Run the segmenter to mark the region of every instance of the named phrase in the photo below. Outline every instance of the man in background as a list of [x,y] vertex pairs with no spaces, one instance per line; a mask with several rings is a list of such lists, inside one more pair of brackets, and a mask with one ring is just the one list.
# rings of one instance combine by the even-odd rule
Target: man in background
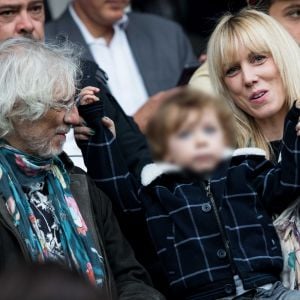
[[[179,25],[173,22],[154,15],[133,12],[125,13],[130,2],[129,0],[74,0],[59,19],[46,25],[46,38],[53,38],[58,35],[65,34],[71,41],[84,46],[84,58],[94,60],[108,75],[108,84],[112,93],[119,102],[121,106],[128,115],[135,115],[144,104],[151,109],[151,105],[147,106],[147,101],[159,102],[163,98],[167,97],[168,93],[158,93],[175,87],[184,67],[197,64],[197,60],[192,50],[190,43]],[[136,121],[141,120],[148,109],[142,109],[137,115]]]

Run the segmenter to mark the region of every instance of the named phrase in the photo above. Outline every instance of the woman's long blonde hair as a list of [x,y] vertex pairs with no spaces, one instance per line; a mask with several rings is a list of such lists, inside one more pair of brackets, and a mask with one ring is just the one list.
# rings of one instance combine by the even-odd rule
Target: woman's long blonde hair
[[212,34],[208,46],[208,62],[211,80],[216,92],[225,98],[232,109],[237,123],[237,142],[239,147],[244,147],[253,146],[263,148],[270,156],[270,150],[268,142],[253,117],[249,115],[236,106],[224,81],[225,75],[225,67],[232,64],[238,56],[239,50],[243,47],[254,53],[267,53],[272,56],[281,76],[286,96],[286,104],[289,109],[295,100],[299,98],[300,94],[300,51],[298,45],[285,29],[276,21],[271,17],[261,12],[255,10],[245,9],[234,15],[228,14],[222,17],[216,28]]

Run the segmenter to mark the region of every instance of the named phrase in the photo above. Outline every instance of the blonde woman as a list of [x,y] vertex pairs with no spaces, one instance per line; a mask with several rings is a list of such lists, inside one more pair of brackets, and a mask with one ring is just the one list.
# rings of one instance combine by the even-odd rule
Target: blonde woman
[[[295,100],[300,98],[300,51],[298,45],[279,23],[266,14],[253,10],[243,10],[237,14],[224,16],[217,26],[210,39],[208,47],[208,61],[210,74],[213,85],[219,95],[223,96],[232,109],[238,126],[238,134],[237,138],[239,147],[259,147],[265,150],[270,158],[275,161],[279,160],[285,116]],[[291,288],[299,287],[299,266],[297,257],[299,249],[297,218],[297,203],[286,211],[275,223],[280,234],[286,259],[285,263],[284,284]]]
[[211,36],[208,48],[208,59],[212,81],[217,93],[223,95],[234,112],[239,127],[238,146],[256,146],[262,148],[272,155],[273,150],[269,142],[281,140],[283,132],[283,122],[288,110],[300,95],[300,52],[297,44],[291,37],[274,19],[269,16],[254,10],[244,10],[235,16],[229,15],[222,19]]

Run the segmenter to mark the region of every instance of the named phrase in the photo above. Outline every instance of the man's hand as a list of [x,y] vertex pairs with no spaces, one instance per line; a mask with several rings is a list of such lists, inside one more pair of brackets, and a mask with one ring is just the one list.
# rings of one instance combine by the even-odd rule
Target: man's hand
[[133,117],[135,122],[136,122],[142,132],[145,133],[145,130],[149,121],[155,114],[158,109],[163,102],[167,99],[178,93],[182,88],[180,87],[176,87],[169,90],[160,92],[150,97],[146,103],[135,113]]

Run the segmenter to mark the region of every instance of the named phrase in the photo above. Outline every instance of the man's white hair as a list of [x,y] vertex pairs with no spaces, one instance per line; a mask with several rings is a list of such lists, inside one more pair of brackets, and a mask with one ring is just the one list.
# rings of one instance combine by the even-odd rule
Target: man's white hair
[[74,48],[66,44],[55,45],[26,38],[12,38],[0,43],[0,136],[2,137],[13,131],[13,121],[32,120],[37,120],[46,113],[53,102],[59,100],[68,100],[74,97],[79,73],[79,56],[74,54]]

